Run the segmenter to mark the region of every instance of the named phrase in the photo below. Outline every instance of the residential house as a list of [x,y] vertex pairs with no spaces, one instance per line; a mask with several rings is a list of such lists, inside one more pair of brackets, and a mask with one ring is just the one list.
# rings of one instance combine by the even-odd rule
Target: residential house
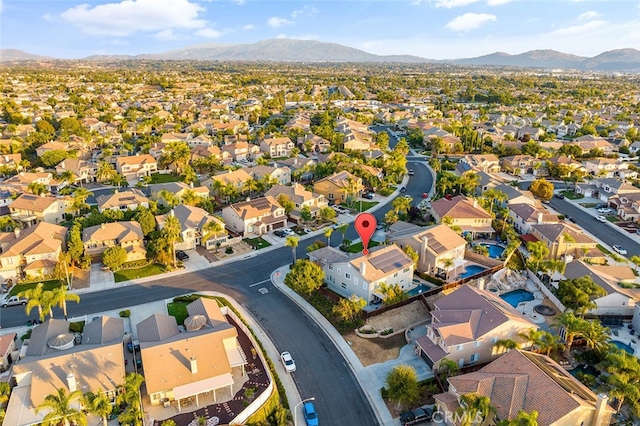
[[2,251],[0,255],[0,276],[4,279],[14,279],[25,275],[31,278],[40,278],[52,274],[60,254],[65,247],[67,228],[45,222],[41,222],[33,226],[23,230],[16,228],[11,232],[0,232],[0,247]]
[[287,167],[291,172],[292,177],[301,182],[310,182],[314,177],[314,172],[317,161],[313,159],[299,156],[285,159],[277,160],[276,164],[281,167]]
[[[182,404],[186,398],[194,398],[196,406],[200,406],[199,395],[206,393],[213,393],[213,400],[217,400],[216,391],[228,388],[230,395],[235,395],[233,372],[243,376],[244,368],[248,362],[238,340],[238,330],[230,324],[215,300],[207,298],[199,298],[187,305],[188,316],[185,322],[185,330],[181,332],[173,315],[155,314],[138,323],[136,327],[145,379],[145,389],[153,406],[176,401],[178,411],[182,411]],[[237,390],[242,385],[238,383]]]
[[505,184],[495,185],[494,189],[503,193],[508,197],[505,203],[503,203],[503,207],[513,204],[523,204],[538,205],[541,203],[528,191],[524,191],[510,185]]
[[476,171],[482,171],[488,173],[496,173],[500,171],[500,161],[496,155],[492,154],[467,154],[459,160],[470,164],[472,168]]
[[638,221],[640,218],[640,189],[638,192],[615,195],[609,198],[608,205],[615,209],[619,217],[626,221]]
[[537,176],[536,172],[541,169],[542,162],[535,157],[528,155],[513,155],[515,156],[502,157],[500,161],[502,169],[507,172],[517,176],[521,176],[527,174],[533,174]]
[[169,183],[153,184],[147,186],[148,193],[150,194],[150,199],[157,202],[162,205],[167,205],[167,203],[162,196],[163,191],[167,191],[175,196],[181,203],[186,193],[191,192],[196,196],[202,199],[208,199],[210,195],[209,187],[203,186],[195,187],[192,185],[188,185],[182,182],[167,182]]
[[30,194],[31,193],[23,193],[10,204],[9,207],[11,218],[21,223],[26,227],[30,227],[39,222],[45,222],[55,224],[62,222],[70,204],[68,198],[61,198],[50,196]]
[[119,211],[134,210],[140,207],[149,208],[149,200],[142,191],[136,188],[131,188],[123,191],[115,190],[114,194],[107,194],[98,196],[96,200],[99,212],[102,213],[107,210]]
[[153,143],[152,143],[149,149],[149,155],[150,155],[157,160],[164,155],[167,151],[167,149],[168,143],[160,142],[155,142]]
[[50,141],[36,148],[36,155],[41,158],[43,154],[49,151],[56,151],[60,150],[67,151],[69,148],[67,143],[55,141]]
[[538,224],[556,224],[560,222],[558,216],[549,212],[547,209],[524,203],[517,204],[509,204],[509,220],[514,226],[515,230],[521,234],[529,234],[531,231],[531,225]]
[[469,285],[464,285],[433,302],[434,308],[430,311],[431,323],[426,325],[427,333],[416,340],[416,353],[436,372],[444,359],[455,362],[459,367],[490,362],[503,353],[494,346],[498,340],[506,340],[523,341],[518,335],[538,327],[502,299],[491,292],[478,289]]
[[239,162],[243,162],[252,161],[260,157],[262,154],[259,146],[254,144],[242,141],[231,143],[226,143],[221,147],[222,151],[227,153],[234,161]]
[[[608,403],[608,397],[604,394],[596,395],[561,366],[545,355],[517,350],[512,350],[477,371],[447,378],[448,384],[448,392],[434,395],[437,412],[456,413],[461,407],[461,396],[471,394],[489,398],[495,410],[495,418],[489,421],[493,423],[497,420],[514,420],[520,412],[538,412],[537,424],[541,426],[561,426],[570,425],[593,426],[604,426],[610,424],[615,411]],[[444,423],[449,426],[455,425],[450,418]]]
[[542,241],[549,250],[549,258],[556,259],[563,257],[572,256],[572,258],[584,259],[594,263],[605,263],[605,256],[597,246],[597,242],[585,234],[580,228],[565,222],[553,224],[534,224],[530,226],[530,235],[534,237],[527,241]]
[[199,145],[191,148],[191,160],[214,158],[215,159],[222,163],[229,163],[233,161],[232,155],[227,151],[223,151],[217,146],[205,146]]
[[[125,358],[123,352],[124,320],[120,318],[101,316],[85,325],[81,337],[74,335],[70,328],[71,322],[52,318],[33,328],[31,335],[22,348],[23,355],[14,365],[11,374],[11,382],[15,384],[12,390],[5,417],[4,424],[15,426],[28,426],[41,423],[48,410],[36,411],[36,407],[40,406],[48,395],[56,395],[61,388],[69,393],[77,390],[83,392],[104,392],[111,401],[115,401],[117,388],[123,384],[125,375]],[[81,401],[72,402],[72,408],[81,409]]]
[[587,154],[593,150],[597,150],[601,151],[604,155],[608,155],[618,151],[618,147],[610,142],[603,138],[590,135],[586,135],[574,139],[571,143],[578,146],[582,149],[582,154]]
[[107,249],[114,246],[121,246],[127,253],[126,262],[146,259],[146,250],[144,244],[144,236],[140,224],[135,221],[122,221],[120,222],[104,223],[99,225],[88,227],[83,230],[82,238],[85,251],[86,254],[95,258],[101,255]]
[[[464,260],[466,241],[446,225],[442,224],[425,228],[399,221],[390,226],[387,235],[387,240],[400,246],[403,250],[410,246],[419,256],[416,269],[431,275],[446,274],[456,263],[460,264]],[[449,267],[444,263],[449,259],[454,261],[454,265]]]
[[31,183],[36,183],[44,185],[49,192],[56,194],[58,190],[68,186],[66,182],[57,180],[52,173],[44,172],[19,172],[19,173],[7,179],[0,183],[0,188],[16,193],[20,193],[27,192],[28,188]]
[[608,203],[612,200],[622,195],[638,193],[640,189],[614,178],[603,178],[601,179],[595,179],[585,184],[576,184],[575,188],[575,192],[586,197],[598,198],[603,201]]
[[[566,265],[563,275],[565,279],[574,279],[584,277],[589,277],[599,286],[605,291],[605,295],[597,297],[592,300],[596,306],[594,309],[589,310],[589,314],[596,315],[602,318],[607,316],[626,317],[632,316],[636,307],[640,301],[640,289],[633,286],[636,278],[634,271],[628,265],[597,265],[591,264],[578,260],[574,260]],[[557,283],[551,283],[557,286]]]
[[[180,235],[180,241],[176,241],[174,245],[176,250],[185,250],[194,249],[198,246],[204,247],[208,250],[213,250],[218,247],[227,245],[229,238],[225,228],[225,223],[201,208],[180,204],[172,209],[167,215],[156,216],[159,229],[163,229],[166,221],[166,218],[171,215],[177,218],[181,226]],[[210,222],[217,222],[223,230],[216,235],[211,235],[209,239],[204,228]]]
[[233,204],[222,209],[222,213],[226,228],[237,234],[246,236],[254,234],[261,235],[269,232],[278,228],[285,227],[287,222],[287,217],[283,208],[272,195],[255,199]]
[[5,168],[2,170],[7,170],[11,171],[15,170],[19,171],[23,169],[20,163],[22,160],[22,155],[19,153],[16,154],[0,154],[0,168]]
[[70,170],[73,174],[73,184],[87,183],[95,180],[95,173],[96,169],[95,165],[84,160],[68,158],[58,164],[55,168],[57,174],[60,175]]
[[542,128],[530,126],[523,126],[517,130],[516,135],[517,139],[526,141],[529,140],[533,140],[537,141],[539,138],[545,134],[545,132]]
[[347,202],[348,196],[356,197],[360,196],[364,188],[362,183],[362,179],[346,171],[342,171],[314,182],[313,187],[315,192],[324,196],[327,201],[339,204]]
[[370,303],[385,299],[386,295],[381,290],[382,285],[392,286],[397,285],[403,290],[408,290],[414,286],[412,282],[414,266],[413,261],[395,244],[384,246],[379,246],[369,249],[369,253],[365,255],[359,254],[351,255],[329,246],[308,253],[309,259],[321,265],[325,275],[325,282],[331,290],[346,298],[354,295],[361,298]]
[[242,193],[244,189],[244,182],[253,178],[246,168],[240,168],[235,170],[215,175],[201,182],[202,185],[211,188],[211,193],[219,197],[223,195],[217,187],[220,185],[233,187],[237,193]]
[[138,178],[144,176],[149,176],[153,173],[157,172],[158,168],[157,160],[148,154],[143,154],[141,155],[129,156],[116,158],[116,170],[126,179]]
[[278,137],[274,138],[267,138],[263,139],[260,143],[260,151],[264,153],[269,154],[272,158],[281,157],[289,157],[291,154],[291,150],[296,146],[289,137]]
[[11,364],[18,359],[17,352],[17,348],[15,343],[17,339],[17,333],[7,333],[7,334],[0,336],[0,372],[3,373],[10,368]]
[[248,172],[253,176],[254,180],[259,181],[267,179],[279,185],[289,185],[291,182],[291,170],[287,167],[275,167],[263,165],[259,165],[247,169]]
[[477,200],[461,195],[449,198],[445,197],[431,202],[431,213],[436,223],[442,223],[450,221],[450,223],[445,223],[451,226],[459,226],[463,234],[469,233],[474,239],[478,234],[485,235],[491,235],[495,232],[492,226],[493,216],[485,210],[478,204]]
[[618,159],[606,158],[598,158],[594,159],[586,160],[582,163],[586,171],[592,175],[601,178],[618,178],[622,180],[629,179],[635,179],[637,176],[637,172],[629,169],[629,162]]
[[318,216],[320,209],[329,205],[323,195],[310,192],[306,190],[304,186],[294,182],[293,186],[275,185],[268,190],[265,194],[265,196],[270,196],[276,199],[282,194],[294,203],[294,209],[289,214],[289,218],[294,222],[299,224],[302,220],[302,210],[307,207],[312,218],[314,218]]

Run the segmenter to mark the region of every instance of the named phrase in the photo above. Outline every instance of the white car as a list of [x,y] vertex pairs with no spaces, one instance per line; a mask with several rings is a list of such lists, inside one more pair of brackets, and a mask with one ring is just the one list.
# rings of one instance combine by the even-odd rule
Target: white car
[[623,246],[617,245],[615,245],[612,247],[615,252],[621,255],[627,255],[627,250],[622,247]]
[[612,213],[612,209],[610,208],[601,208],[597,210],[598,212],[599,213],[604,214],[608,214]]
[[280,357],[283,365],[287,372],[291,373],[296,371],[296,367],[295,362],[289,352],[286,351],[281,353]]
[[337,229],[345,225],[347,225],[346,223],[342,222],[338,222],[333,225],[333,229]]
[[598,216],[595,216],[595,219],[600,222],[604,222],[603,223],[607,221],[607,220],[604,216],[600,215],[596,215]]
[[288,236],[295,236],[296,234],[292,229],[288,228],[282,228],[282,232],[286,234]]

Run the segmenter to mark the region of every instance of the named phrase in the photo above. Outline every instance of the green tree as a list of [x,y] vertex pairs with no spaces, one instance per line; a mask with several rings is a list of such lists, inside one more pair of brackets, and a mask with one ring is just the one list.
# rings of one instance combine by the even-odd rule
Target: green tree
[[96,415],[101,417],[103,421],[103,426],[107,426],[108,422],[108,418],[111,413],[113,409],[110,398],[106,395],[104,391],[101,390],[95,393],[93,392],[88,392],[84,393],[83,397],[83,401],[84,405],[88,412]]
[[39,195],[43,195],[49,193],[49,191],[46,185],[38,182],[30,182],[27,188],[27,192],[32,194]]
[[392,205],[393,211],[397,214],[406,215],[410,208],[411,208],[411,204],[413,200],[411,197],[407,197],[401,196],[403,197],[397,197],[392,201]]
[[380,131],[376,136],[376,143],[380,149],[382,151],[386,151],[388,147],[390,138],[389,137],[388,133],[385,131]]
[[516,417],[510,420],[503,420],[496,423],[496,426],[538,426],[538,411],[533,411],[530,413],[520,410]]
[[58,426],[62,425],[67,426],[87,426],[88,422],[86,416],[80,409],[80,403],[82,399],[82,392],[78,390],[68,393],[65,388],[59,388],[56,394],[51,394],[47,395],[42,403],[36,407],[36,412],[47,411],[41,424],[44,426]]
[[344,243],[345,236],[349,226],[347,223],[344,223],[342,224],[336,228],[342,235],[342,242]]
[[537,343],[538,349],[540,352],[545,353],[546,356],[550,356],[551,352],[557,350],[561,350],[564,348],[564,344],[562,344],[560,336],[556,334],[551,333],[547,331],[543,331]]
[[170,246],[174,269],[176,266],[175,247],[175,243],[179,241],[180,237],[181,229],[181,225],[178,219],[174,215],[170,215],[165,219],[165,224],[162,230],[162,235],[167,241]]
[[102,182],[111,180],[116,176],[116,171],[112,165],[103,161],[99,163],[95,173],[97,180]]
[[585,340],[587,348],[595,350],[601,353],[605,351],[609,348],[610,330],[602,325],[599,320],[585,320],[582,324],[580,331],[581,337]]
[[398,216],[396,212],[392,210],[389,210],[384,216],[384,222],[387,226],[391,226],[392,225],[398,221]]
[[180,204],[180,199],[173,193],[165,189],[164,189],[160,191],[159,195],[161,198],[163,202],[161,203],[171,208],[175,207],[176,205]]
[[367,304],[366,300],[356,295],[352,295],[349,299],[341,298],[337,305],[333,306],[333,313],[339,315],[343,321],[352,322],[354,321]]
[[[204,232],[203,241],[204,242],[208,241],[211,237],[212,238],[217,241],[218,236],[224,233],[224,226],[216,220],[211,220],[206,223],[203,227],[202,231]],[[218,246],[216,244],[216,253]]]
[[301,212],[301,218],[304,222],[308,222],[312,220],[313,217],[312,216],[309,206],[306,205],[302,207]]
[[295,207],[295,203],[289,199],[289,198],[286,194],[282,193],[277,196],[277,200],[281,207],[283,207],[287,216]]
[[411,246],[407,245],[403,250],[406,255],[411,259],[414,265],[414,267],[416,266],[419,260],[419,255]]
[[140,388],[145,379],[143,376],[137,373],[128,373],[125,378],[125,383],[122,388],[122,392],[119,392],[116,398],[116,405],[126,405],[126,408],[118,418],[121,423],[129,424],[132,426],[143,426],[142,415],[142,410],[140,392]]
[[26,314],[29,315],[31,311],[34,307],[37,308],[40,320],[44,322],[45,314],[51,312],[51,300],[52,292],[44,290],[44,285],[39,282],[36,286],[18,293],[18,297],[28,299],[27,303],[25,307]]
[[533,195],[545,201],[549,200],[553,197],[554,187],[553,183],[549,182],[543,178],[541,179],[535,180],[531,183],[530,190]]
[[593,299],[606,295],[606,291],[602,287],[595,283],[590,276],[584,276],[579,278],[563,280],[559,282],[558,287],[557,296],[563,305],[567,308],[572,310],[582,316],[591,309],[597,307]]
[[337,217],[337,213],[333,208],[329,207],[324,207],[320,209],[319,214],[321,218],[325,221],[330,221],[336,218]]
[[89,207],[86,203],[87,198],[93,195],[93,193],[85,188],[81,187],[75,190],[72,196],[72,201],[69,207],[69,211],[76,212],[76,216],[78,216],[83,208]]
[[568,358],[575,337],[581,335],[581,332],[584,327],[585,320],[575,316],[572,312],[564,312],[554,320],[554,326],[560,330],[564,330],[565,350],[564,356]]
[[137,221],[140,225],[144,236],[147,237],[156,230],[156,221],[154,216],[149,209],[143,207],[139,207],[133,217],[133,220]]
[[547,246],[541,241],[527,243],[527,250],[529,253],[529,257],[527,261],[527,265],[532,271],[536,272],[542,270],[543,263],[549,254],[549,250]]
[[486,396],[479,395],[474,393],[460,395],[459,402],[460,400],[460,406],[457,411],[458,414],[462,416],[461,426],[470,426],[474,424],[478,416],[481,416],[483,422],[496,413],[496,409],[491,404],[490,399]]
[[44,152],[40,159],[42,163],[45,167],[50,168],[55,166],[66,159],[74,157],[74,155],[72,152],[64,150],[49,150]]
[[107,248],[102,255],[102,263],[113,271],[117,271],[126,261],[127,257],[127,253],[125,249],[118,245]]
[[499,352],[499,353],[508,352],[514,349],[517,349],[519,346],[517,342],[511,339],[500,339],[502,340],[497,340],[494,346]]
[[324,273],[322,267],[311,261],[306,259],[299,259],[293,266],[285,278],[284,283],[295,291],[305,295],[309,295],[318,289],[323,285]]
[[617,400],[617,411],[620,411],[625,400],[629,401],[629,406],[636,415],[640,415],[640,386],[637,385],[640,383],[640,360],[633,355],[613,347],[605,356],[604,360],[600,363],[599,368],[603,369],[607,374],[606,379],[609,390],[609,395]]
[[330,246],[331,244],[331,236],[334,230],[332,227],[329,227],[324,230],[324,235],[327,239],[327,246]]
[[67,302],[72,301],[78,303],[80,302],[80,295],[73,293],[69,293],[67,288],[64,284],[52,291],[52,297],[51,301],[54,306],[58,306],[62,309],[65,320],[68,318],[67,311]]
[[420,397],[420,391],[416,372],[414,368],[408,365],[403,364],[395,367],[388,373],[385,382],[387,393],[389,400],[395,402],[400,406],[410,406],[416,403]]
[[285,242],[285,246],[290,247],[292,250],[292,263],[295,264],[296,260],[296,248],[298,247],[299,241],[299,237],[293,236],[287,236]]

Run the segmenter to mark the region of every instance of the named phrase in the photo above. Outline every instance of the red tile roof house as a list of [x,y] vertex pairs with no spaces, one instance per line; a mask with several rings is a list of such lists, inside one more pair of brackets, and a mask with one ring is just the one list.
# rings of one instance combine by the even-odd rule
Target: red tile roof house
[[496,411],[494,420],[512,420],[522,411],[529,413],[535,410],[538,414],[537,424],[541,426],[566,426],[570,425],[593,426],[602,426],[609,425],[615,411],[608,403],[608,396],[604,394],[596,395],[550,358],[544,355],[516,350],[512,350],[478,371],[448,378],[449,386],[448,392],[434,395],[438,415],[450,414],[445,424],[454,426],[455,413],[460,406],[460,395],[473,394],[488,397]]
[[451,225],[455,225],[461,228],[463,233],[470,233],[474,239],[477,234],[493,235],[495,231],[492,227],[493,216],[482,208],[475,199],[467,197],[463,195],[458,195],[450,199],[444,198],[431,202],[431,213],[437,223],[442,223],[444,217],[449,217],[452,221]]
[[489,362],[503,353],[494,346],[497,341],[509,339],[519,341],[518,333],[525,333],[538,327],[526,318],[505,301],[490,292],[477,289],[465,284],[453,292],[434,302],[434,308],[431,312],[431,324],[427,325],[427,334],[416,341],[417,352],[433,370],[437,371],[443,359],[448,359],[455,362],[461,367]]
[[278,228],[286,227],[287,219],[284,208],[271,196],[267,196],[251,200],[233,204],[222,209],[222,213],[226,228],[234,232],[245,236],[250,235],[262,235]]
[[142,155],[139,155],[123,157],[116,157],[116,170],[127,179],[136,178],[143,176],[150,176],[152,173],[157,172],[158,168],[157,160],[147,153]]

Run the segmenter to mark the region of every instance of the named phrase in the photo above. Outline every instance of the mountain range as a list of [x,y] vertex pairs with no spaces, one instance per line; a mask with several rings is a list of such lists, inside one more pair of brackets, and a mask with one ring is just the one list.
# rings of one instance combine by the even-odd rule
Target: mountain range
[[[85,60],[124,60],[145,59],[170,60],[260,61],[322,63],[432,63],[483,66],[586,70],[612,72],[616,71],[629,72],[640,72],[640,51],[635,49],[622,49],[607,51],[593,57],[583,57],[551,50],[535,50],[515,55],[499,52],[478,57],[446,60],[435,60],[409,55],[376,55],[357,49],[338,44],[307,40],[281,39],[270,39],[251,44],[206,44],[177,49],[155,54],[127,55],[96,55],[83,58]],[[0,61],[5,62],[9,61],[50,60],[56,59],[30,54],[16,49],[0,49]]]

